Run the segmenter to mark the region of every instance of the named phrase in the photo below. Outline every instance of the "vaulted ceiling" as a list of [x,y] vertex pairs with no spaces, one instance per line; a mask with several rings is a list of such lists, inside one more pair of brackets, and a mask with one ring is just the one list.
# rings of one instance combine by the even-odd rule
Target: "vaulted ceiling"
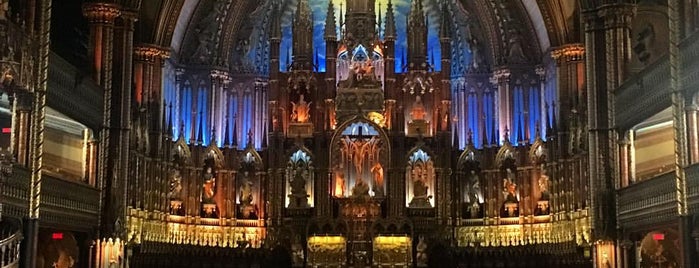
[[[581,9],[589,9],[593,7],[591,1],[563,0],[455,0],[459,8],[477,20],[478,32],[489,46],[488,55],[490,62],[494,65],[507,64],[508,45],[515,34],[522,38],[523,50],[532,62],[539,62],[550,48],[572,43],[581,42],[581,26],[580,17]],[[249,16],[268,1],[281,1],[279,0],[230,0],[230,4],[220,7],[216,6],[220,0],[117,0],[120,4],[139,10],[139,19],[137,30],[136,43],[149,43],[172,48],[174,57],[183,57],[183,53],[192,53],[191,47],[196,40],[195,32],[203,30],[201,25],[207,23],[220,24],[214,53],[220,61],[225,61],[234,48],[237,36],[245,26]],[[212,20],[212,14],[218,8],[225,8],[222,18]],[[611,0],[606,2],[616,2]]]

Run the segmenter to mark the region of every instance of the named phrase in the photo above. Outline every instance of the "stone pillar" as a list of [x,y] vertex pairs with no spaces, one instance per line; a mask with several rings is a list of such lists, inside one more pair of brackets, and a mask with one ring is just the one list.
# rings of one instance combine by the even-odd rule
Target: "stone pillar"
[[590,216],[592,232],[592,240],[596,241],[593,252],[597,253],[594,261],[597,266],[605,265],[605,261],[614,265],[616,261],[613,243],[616,232],[616,213],[615,188],[620,185],[617,134],[614,128],[614,96],[613,91],[617,89],[625,77],[626,64],[630,56],[630,22],[634,12],[634,5],[606,5],[596,10],[584,13],[585,17],[586,83],[588,90],[588,122],[590,131],[588,137],[589,143],[588,162],[590,173]]
[[573,127],[578,127],[572,124],[573,120],[569,120],[578,107],[582,95],[584,80],[584,57],[585,49],[583,44],[577,43],[560,46],[551,51],[551,56],[556,63],[557,95],[558,118],[556,127],[559,140],[559,149],[558,156],[565,157],[573,153],[574,145],[571,139],[578,138],[570,135]]
[[620,159],[619,164],[621,180],[621,184],[620,187],[625,187],[630,185],[630,151],[631,144],[629,138],[631,131],[627,131],[626,135],[619,141],[619,145],[620,151],[619,155]]
[[111,197],[113,184],[111,180],[114,164],[117,161],[110,154],[111,133],[112,89],[113,40],[114,26],[115,19],[120,15],[121,9],[118,5],[109,3],[88,3],[83,5],[83,14],[87,19],[90,25],[90,44],[88,48],[89,54],[92,60],[93,68],[93,80],[103,89],[103,120],[100,135],[97,177],[97,187],[101,190],[100,207],[102,214],[97,224],[105,231],[112,230],[114,222],[112,206],[114,201]]
[[498,121],[498,125],[496,141],[490,141],[494,144],[501,144],[500,140],[503,139],[505,132],[511,128],[512,124],[512,97],[510,89],[510,79],[511,73],[509,69],[500,69],[493,72],[493,75],[491,79],[491,83],[496,86],[497,90],[496,94],[494,107],[498,107],[495,112],[495,116]]
[[163,108],[161,103],[162,93],[162,71],[165,59],[169,58],[169,50],[152,44],[141,44],[134,47],[134,62],[133,73],[134,95],[136,100],[135,104],[141,108],[146,109],[150,115],[149,128],[151,145],[150,152],[158,153],[162,143],[162,129],[166,126],[162,126],[162,118]]
[[689,143],[689,153],[690,151],[689,160],[689,164],[694,164],[699,162],[699,125],[697,120],[699,120],[698,114],[699,108],[696,104],[692,104],[686,108],[686,115],[688,124],[687,127],[687,131]]

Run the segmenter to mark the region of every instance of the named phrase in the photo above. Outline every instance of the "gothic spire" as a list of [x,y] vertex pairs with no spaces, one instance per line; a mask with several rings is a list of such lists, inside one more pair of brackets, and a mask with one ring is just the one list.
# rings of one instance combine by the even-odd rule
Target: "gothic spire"
[[271,29],[270,38],[274,40],[281,40],[281,21],[282,13],[281,8],[279,3],[277,4],[273,4],[271,8],[272,8],[272,14]]
[[168,108],[170,110],[168,111],[169,115],[169,117],[167,125],[167,129],[168,137],[172,138],[174,135],[173,118],[172,105],[171,102]]
[[423,9],[422,0],[413,0],[411,4],[410,14],[407,18],[407,24],[410,31],[408,31],[408,41],[409,63],[411,67],[420,69],[426,67],[427,63],[427,21]]
[[451,26],[452,22],[451,19],[451,15],[449,12],[448,8],[447,1],[442,1],[441,14],[440,34],[440,39],[447,39],[451,38]]
[[304,70],[310,68],[312,64],[313,31],[312,13],[308,4],[307,0],[299,0],[294,18],[293,29],[293,68],[297,70]]
[[332,2],[332,0],[330,0],[328,6],[328,10],[327,10],[325,26],[324,32],[325,36],[325,40],[334,41],[338,40],[337,39],[337,35],[335,25],[336,25],[334,11],[334,6]]
[[200,111],[199,116],[198,132],[197,139],[197,143],[201,145],[202,143],[203,145],[203,113],[204,112]]
[[388,40],[395,40],[396,36],[395,20],[394,15],[392,2],[393,1],[389,0],[387,4],[386,18],[385,23],[385,29],[384,38]]

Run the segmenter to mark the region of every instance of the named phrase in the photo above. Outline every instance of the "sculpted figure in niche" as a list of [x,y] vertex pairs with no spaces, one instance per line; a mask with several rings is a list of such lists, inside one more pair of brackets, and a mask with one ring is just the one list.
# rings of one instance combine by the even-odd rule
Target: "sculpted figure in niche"
[[518,200],[517,192],[517,185],[514,180],[514,175],[509,167],[506,170],[507,173],[507,177],[503,179],[503,193],[505,197],[505,203],[516,203],[520,200]]
[[428,246],[425,240],[424,236],[421,235],[419,238],[419,241],[416,247],[416,252],[417,250],[416,256],[417,266],[420,267],[427,267],[428,258],[427,251]]
[[337,174],[336,172],[335,188],[334,192],[336,197],[344,197],[346,190],[346,185],[344,177],[344,173],[339,172]]
[[416,167],[413,171],[412,175],[413,181],[413,197],[409,203],[409,207],[420,208],[424,208],[431,207],[431,205],[428,200],[432,198],[428,194],[429,187],[425,179],[425,175],[422,168]]
[[541,193],[541,199],[539,200],[546,200],[546,201],[550,199],[549,184],[549,177],[547,174],[542,164],[541,173],[542,171],[542,173],[538,180],[538,183],[539,189]]
[[9,2],[9,0],[0,0],[0,21],[4,21],[8,20]]
[[175,170],[173,173],[170,181],[168,197],[171,200],[181,200],[181,193],[183,188],[182,183],[182,177],[180,174],[179,170]]
[[206,167],[206,170],[204,175],[203,178],[204,181],[202,187],[202,196],[201,200],[203,204],[213,204],[214,202],[215,188],[216,179],[213,173],[213,169],[210,167]]
[[384,173],[381,164],[377,161],[371,169],[372,174],[374,179],[374,186],[373,190],[375,194],[375,196],[383,196]]
[[291,118],[293,122],[305,123],[309,121],[310,117],[310,106],[312,102],[308,102],[308,103],[304,100],[304,96],[305,95],[301,94],[298,103],[291,102],[293,107],[292,108],[292,113]]
[[369,187],[366,182],[362,179],[358,177],[352,190],[352,196],[355,197],[368,197],[369,195]]
[[410,113],[413,121],[421,120],[425,120],[425,108],[422,101],[420,96],[416,96],[416,99],[414,104]]
[[306,176],[307,176],[305,172],[301,170],[297,170],[290,183],[291,190],[289,208],[304,208],[308,207],[308,195],[306,191],[306,185],[307,181]]
[[253,197],[252,188],[253,183],[249,180],[249,174],[246,170],[245,173],[243,181],[241,185],[239,200],[241,205],[251,205],[253,201]]

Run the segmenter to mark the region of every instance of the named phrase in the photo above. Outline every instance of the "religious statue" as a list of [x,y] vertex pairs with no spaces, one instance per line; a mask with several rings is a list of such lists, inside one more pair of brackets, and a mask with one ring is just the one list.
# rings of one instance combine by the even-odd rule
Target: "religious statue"
[[291,193],[289,196],[290,200],[288,208],[304,208],[308,207],[308,198],[309,196],[306,191],[306,185],[307,181],[305,177],[304,171],[298,170],[290,182],[290,188]]
[[504,212],[503,210],[504,215],[511,217],[517,216],[518,208],[519,197],[517,193],[517,184],[515,183],[514,176],[510,168],[506,169],[507,176],[503,180],[503,188],[504,202],[503,206]]
[[303,123],[307,123],[309,121],[310,117],[310,106],[312,102],[308,102],[308,104],[304,99],[304,95],[302,94],[301,93],[300,98],[298,103],[291,102],[293,107],[292,108],[292,113],[291,118],[293,122]]
[[181,193],[183,188],[182,183],[182,178],[180,174],[179,170],[175,170],[171,178],[169,188],[168,197],[170,201],[170,214],[175,215],[181,215],[183,211],[182,210],[182,198]]
[[239,212],[238,216],[243,219],[257,219],[256,209],[253,203],[253,183],[250,179],[248,170],[244,172],[244,177],[241,182],[240,188],[239,203]]
[[240,204],[247,206],[252,204],[253,200],[252,186],[253,184],[248,178],[247,173],[241,186],[240,194],[239,198]]
[[413,181],[413,197],[409,203],[409,207],[423,208],[428,207],[432,207],[428,200],[432,198],[428,193],[429,186],[427,186],[420,168],[415,170],[413,176],[416,177]]
[[425,240],[424,236],[420,235],[418,245],[417,243],[416,249],[417,253],[416,254],[417,267],[427,267],[428,258],[427,251],[428,246]]
[[170,181],[168,197],[171,200],[181,200],[181,193],[183,188],[182,183],[182,177],[180,174],[179,170],[175,170],[173,173]]
[[541,196],[540,200],[549,200],[550,198],[550,193],[548,189],[549,185],[549,178],[547,174],[546,176],[545,170],[542,169],[542,174],[538,180],[538,184],[540,192],[541,192]]
[[343,173],[338,172],[336,175],[335,186],[335,188],[334,193],[336,197],[344,197],[346,190],[346,185]]
[[363,179],[359,178],[357,178],[357,179],[354,186],[352,190],[352,196],[357,198],[364,197],[369,197],[369,186],[365,183]]
[[384,174],[383,169],[380,163],[378,162],[377,161],[371,169],[374,181],[374,185],[373,190],[375,194],[375,196],[382,196],[384,195],[383,188]]
[[9,20],[8,18],[9,4],[9,0],[0,0],[0,21],[5,21]]
[[215,204],[214,197],[215,193],[216,179],[214,175],[211,167],[206,167],[206,171],[203,177],[204,183],[203,181],[201,200],[202,204]]
[[[295,267],[302,267],[304,263],[304,250],[302,244],[297,241],[296,241],[291,245],[292,257],[292,265]],[[296,238],[299,240],[301,239]]]
[[481,190],[480,186],[479,177],[475,170],[471,170],[470,172],[469,181],[469,189],[468,200],[470,204],[479,203],[480,198],[481,194]]
[[415,102],[412,107],[410,114],[413,121],[421,120],[425,120],[425,108],[422,101],[420,96],[416,96],[416,98]]

